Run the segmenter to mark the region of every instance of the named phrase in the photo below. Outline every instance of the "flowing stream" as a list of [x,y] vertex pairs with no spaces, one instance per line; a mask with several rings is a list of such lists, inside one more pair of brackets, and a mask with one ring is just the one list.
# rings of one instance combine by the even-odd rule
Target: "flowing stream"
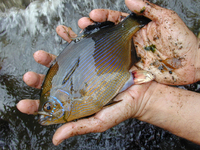
[[[117,10],[126,12],[130,12],[126,7],[123,0],[36,0],[1,0],[0,3],[0,149],[19,150],[56,150],[67,149],[72,150],[93,149],[97,150],[100,149],[132,149],[137,150],[169,149],[173,150],[198,149],[199,147],[170,133],[152,125],[134,119],[130,119],[110,129],[103,133],[94,133],[70,138],[58,146],[52,145],[52,137],[55,131],[60,125],[42,126],[37,122],[37,117],[20,113],[16,108],[16,105],[19,100],[27,98],[35,99],[39,99],[39,90],[34,89],[27,86],[22,79],[23,74],[28,71],[34,71],[40,73],[44,73],[48,70],[35,62],[32,56],[35,51],[41,49],[57,55],[62,51],[62,44],[65,43],[55,32],[55,28],[61,24],[69,26],[77,33],[80,31],[77,24],[78,19],[84,16],[88,16],[89,12],[95,8],[103,8]],[[200,19],[200,0],[150,0],[154,3],[166,8],[176,11],[183,20],[196,35],[199,33]],[[180,87],[199,92],[199,83]]]

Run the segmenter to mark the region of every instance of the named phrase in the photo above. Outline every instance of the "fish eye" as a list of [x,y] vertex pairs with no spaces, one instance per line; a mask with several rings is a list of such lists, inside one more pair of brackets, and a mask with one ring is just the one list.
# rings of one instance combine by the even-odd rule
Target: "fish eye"
[[51,102],[46,102],[43,107],[44,111],[48,111],[47,112],[52,110],[53,108],[53,106]]

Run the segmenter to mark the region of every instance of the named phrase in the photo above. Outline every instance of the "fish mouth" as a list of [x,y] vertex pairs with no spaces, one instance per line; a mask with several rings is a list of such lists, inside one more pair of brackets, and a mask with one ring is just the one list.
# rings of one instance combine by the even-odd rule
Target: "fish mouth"
[[57,115],[55,114],[43,111],[38,111],[37,114],[40,115],[38,120],[39,124],[44,125],[51,125],[61,123],[67,122],[63,119],[62,115],[63,117],[64,115],[64,111],[61,116],[62,117],[57,117]]
[[49,125],[48,120],[50,121],[52,119],[53,115],[43,111],[39,111],[37,114],[41,116],[39,117],[38,122],[42,125]]
[[39,111],[36,113],[39,115],[44,115],[52,117],[54,115],[47,113],[49,112]]
[[[62,103],[63,102],[59,102],[61,101],[55,97],[50,97],[48,101],[43,104],[41,108],[36,114],[39,115],[39,119],[38,120],[39,124],[44,125],[50,125],[60,123],[64,122],[62,121],[64,116],[65,116],[65,112],[64,107]],[[49,109],[46,108],[50,105],[52,107]],[[48,104],[47,106],[45,105]]]

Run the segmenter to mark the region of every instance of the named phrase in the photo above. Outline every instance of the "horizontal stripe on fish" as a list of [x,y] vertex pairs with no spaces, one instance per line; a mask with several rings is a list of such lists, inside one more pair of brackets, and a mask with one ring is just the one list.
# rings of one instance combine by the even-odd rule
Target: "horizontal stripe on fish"
[[[85,69],[89,70],[85,65],[84,68],[87,68]],[[81,56],[81,61],[83,61],[83,58]],[[89,60],[86,60],[87,63]],[[85,75],[87,72],[84,72]],[[84,63],[82,62],[81,62],[82,64]],[[86,63],[86,65],[87,65],[87,64]],[[84,69],[84,71],[85,71],[85,70]]]
[[[88,98],[87,103],[81,102],[73,102],[76,103],[77,106],[76,107],[72,107],[75,108],[70,112],[74,115],[73,116],[69,116],[69,121],[74,119],[77,116],[81,116],[81,114],[86,114],[91,115],[92,111],[91,110],[95,108],[97,110],[99,110],[106,104],[102,105],[102,103],[95,103],[97,102],[96,99],[89,99]],[[101,97],[111,97],[109,96],[113,93],[110,91],[106,91],[108,92],[101,93],[99,93],[104,95]],[[114,94],[115,94],[116,90],[117,89],[112,89]]]
[[[74,101],[75,104],[79,104],[78,105],[77,107],[73,107],[72,111],[70,112],[74,115],[81,114],[81,113],[85,114],[87,111],[87,113],[91,110],[90,106],[93,107],[97,108],[95,109],[102,108],[102,104],[101,101],[97,101],[97,99],[92,97],[89,97],[86,101],[82,100],[84,101]],[[102,97],[110,97],[111,93],[110,92],[106,92],[102,94],[105,95]],[[113,90],[114,93],[115,91],[115,89],[111,89]]]
[[[111,84],[110,83],[106,81],[105,83],[105,79],[108,78],[109,78],[109,77],[105,77],[101,82],[97,83],[100,88],[102,83],[103,83],[104,87],[109,85],[107,84]],[[106,92],[100,93],[102,92],[96,92],[101,95],[101,94],[104,95],[105,95]],[[90,91],[89,93],[91,94],[91,97],[93,97]],[[96,93],[97,96],[93,96],[95,97],[99,97],[98,96]],[[112,84],[115,86],[116,86],[116,84]],[[96,88],[95,90],[97,90]],[[115,89],[114,91],[116,91]],[[110,74],[109,73],[109,75],[110,75]],[[95,86],[94,85],[94,87],[95,87]],[[106,96],[107,96],[107,95],[106,94]],[[86,95],[86,97],[87,97],[87,96]],[[100,100],[101,100],[101,99],[100,98]],[[82,107],[82,106],[81,105],[81,107]]]
[[[100,57],[101,56],[100,60],[99,58],[98,61],[96,61],[97,64],[98,62],[99,61],[105,57],[106,57],[106,55],[103,53],[102,54],[98,56],[97,57],[96,59]],[[86,74],[88,73],[84,71],[89,70],[91,69],[86,67],[88,65],[86,64],[82,67],[86,69],[83,70],[84,72],[83,76]],[[107,55],[111,53],[111,55],[114,55],[115,53],[119,54],[117,53],[121,51],[116,51],[114,54],[113,51],[109,51],[111,52],[107,53]],[[85,62],[89,62],[89,60],[85,60]],[[98,68],[98,64],[97,66],[94,66]],[[102,56],[103,54],[104,54],[104,56]],[[91,56],[90,59],[92,59]],[[100,64],[99,64],[100,66],[102,65]],[[112,56],[115,57],[117,56]],[[95,54],[94,53],[94,55],[95,55]]]
[[[96,66],[96,64],[91,71],[90,70],[90,74],[89,72],[90,68],[88,68],[88,72],[87,73],[86,71],[87,75],[83,80],[86,80],[84,81],[89,82],[87,81],[91,79],[88,77],[90,77],[96,73],[95,69],[96,70],[102,68],[100,67],[104,65],[102,64],[101,64],[101,65],[98,69]],[[113,55],[110,55],[114,57],[112,58],[116,58],[113,60],[117,61],[118,58]],[[115,62],[114,66],[118,65],[116,63]],[[110,67],[112,67],[111,65]],[[106,61],[106,60],[105,59],[105,61]],[[118,62],[119,62],[119,61],[118,60]],[[105,71],[105,73],[106,73],[106,72]],[[91,75],[91,73],[92,73],[92,74]],[[83,75],[84,75],[84,74],[83,73]]]
[[[94,79],[91,81],[89,81],[90,84],[87,88],[88,93],[92,94],[94,92],[91,90],[92,88],[95,89],[94,87],[99,87],[99,83],[101,83],[103,81],[107,80],[111,80],[111,79],[116,77],[116,76],[112,74],[109,74],[105,75],[104,76],[102,75],[101,77],[97,78],[96,76],[96,79],[94,75]],[[122,66],[118,66],[118,68],[113,68],[113,72],[114,71]]]
[[[85,82],[89,82],[90,84],[87,88],[88,90],[89,88],[94,86],[95,82],[100,81],[101,81],[101,76],[103,75],[99,76],[95,75],[95,71],[93,71],[93,77],[92,75],[93,79],[89,78],[90,79],[83,81]],[[117,61],[116,63],[118,64],[112,66],[111,65],[109,69],[107,66],[106,70],[110,72],[116,72],[118,70],[118,72],[122,72],[120,71],[119,70],[119,69],[122,70],[122,65],[121,61]],[[105,80],[104,78],[103,80]],[[97,84],[96,86],[98,86]]]
[[[98,84],[103,82],[101,81],[105,81],[105,79],[109,79],[109,75],[111,74],[108,74],[108,75],[104,77],[104,79],[100,80],[100,82],[96,84],[98,85],[94,86],[92,87],[97,87],[102,85]],[[88,92],[89,93],[90,93],[92,97],[93,97],[92,93],[90,92],[92,91]],[[97,93],[102,94],[101,92],[97,92]],[[106,83],[111,84],[109,82]],[[116,85],[116,84],[115,83],[115,85]],[[106,86],[107,86],[107,85],[106,84]],[[86,95],[86,97],[87,97],[87,96]],[[98,97],[98,96],[97,95],[97,97]],[[82,106],[81,105],[81,107],[82,107]]]
[[[97,42],[97,44],[95,45],[99,45],[94,47],[96,48],[96,49],[94,53],[93,54],[94,57],[95,55],[97,60],[99,58],[102,57],[103,54],[106,53],[105,50],[108,49],[112,42],[113,41],[110,41],[106,43],[104,41],[102,42]],[[87,57],[87,52],[88,52],[92,49],[90,49],[86,52],[85,57],[81,58],[84,59],[86,60],[84,61],[88,62],[92,60],[90,59],[86,59],[88,56]],[[88,68],[85,66],[88,64],[86,63],[87,64],[82,66],[83,69],[86,69],[84,71]],[[85,63],[85,62],[81,62],[84,63]],[[93,60],[93,57],[92,58]]]
[[[100,83],[102,83],[103,81],[105,81],[106,78],[108,78],[107,76],[106,78],[103,79],[103,80],[98,79],[99,80],[97,84],[98,84],[98,85],[96,85],[96,86],[101,86],[101,85],[99,85]],[[109,93],[106,93],[106,92],[101,93],[99,92],[99,94],[107,96]],[[111,51],[111,55],[110,56],[112,56],[110,59],[116,58],[116,56],[113,57],[113,52]],[[115,53],[114,54],[118,54],[118,53],[116,53],[116,52],[118,52],[116,49],[114,49],[115,50]],[[92,92],[91,91],[88,91],[91,94],[91,96],[94,97],[92,96]],[[95,87],[95,85],[91,84],[91,88],[93,86]],[[106,57],[104,54],[103,58]],[[109,44],[109,46],[113,44]],[[101,59],[99,59],[99,62]],[[104,59],[101,60],[104,61]],[[104,66],[101,64],[101,66]],[[81,107],[84,107],[81,105]],[[98,107],[98,106],[95,106],[95,107]],[[120,48],[118,48],[120,50]],[[115,66],[114,64],[113,66]],[[84,83],[85,81],[83,81]],[[87,83],[88,81],[86,81]],[[112,93],[110,93],[111,95]],[[103,97],[104,99],[105,97]],[[78,72],[81,73],[81,72]],[[81,60],[81,61],[83,61]],[[88,73],[87,74],[88,75]],[[116,84],[115,85],[116,86]],[[87,102],[88,103],[88,101]],[[123,40],[122,40],[123,41]],[[108,47],[108,46],[107,46]],[[108,56],[107,56],[108,57]],[[102,58],[102,57],[101,57]],[[81,59],[82,59],[82,58]],[[115,59],[114,59],[115,60]],[[118,61],[119,62],[119,61]],[[105,65],[106,65],[106,64]],[[81,66],[80,67],[81,67]],[[87,69],[88,69],[88,68]],[[95,69],[96,69],[96,68]],[[110,69],[110,68],[109,68]],[[108,69],[107,70],[108,70]],[[102,70],[103,71],[103,70]],[[92,82],[91,82],[92,83]],[[108,82],[107,82],[108,83]],[[109,83],[110,84],[110,83]],[[105,86],[105,85],[104,86]],[[107,85],[106,85],[107,86]],[[105,93],[106,93],[106,94]],[[100,107],[100,106],[99,106]],[[84,113],[85,113],[85,112]]]

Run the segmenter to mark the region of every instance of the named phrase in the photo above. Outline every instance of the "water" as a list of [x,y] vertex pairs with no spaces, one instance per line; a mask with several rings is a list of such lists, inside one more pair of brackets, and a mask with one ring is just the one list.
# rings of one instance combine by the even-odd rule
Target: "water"
[[[35,51],[42,49],[57,55],[62,49],[63,40],[56,34],[55,30],[56,26],[62,24],[73,27],[73,29],[77,34],[80,30],[77,25],[77,20],[83,16],[87,16],[90,11],[95,8],[104,8],[122,11],[129,12],[125,5],[123,0],[104,0],[100,1],[90,0],[7,0],[1,0],[0,5],[0,92],[0,149],[8,149],[12,150],[19,149],[49,150],[66,149],[74,150],[87,149],[141,149],[168,149],[177,150],[193,149],[192,145],[186,141],[152,125],[134,119],[130,119],[111,129],[103,133],[90,134],[74,137],[64,141],[61,145],[57,147],[52,144],[51,140],[54,132],[61,125],[46,126],[42,126],[37,123],[35,116],[27,115],[21,113],[17,110],[15,105],[21,99],[30,98],[35,99],[39,99],[39,91],[25,85],[22,80],[23,74],[28,71],[34,71],[40,73],[46,73],[46,68],[34,62],[32,56]],[[151,0],[151,2],[158,4],[163,7],[175,10],[192,31],[197,35],[199,33],[200,17],[200,1],[196,0]],[[181,87],[199,92],[199,83]]]

